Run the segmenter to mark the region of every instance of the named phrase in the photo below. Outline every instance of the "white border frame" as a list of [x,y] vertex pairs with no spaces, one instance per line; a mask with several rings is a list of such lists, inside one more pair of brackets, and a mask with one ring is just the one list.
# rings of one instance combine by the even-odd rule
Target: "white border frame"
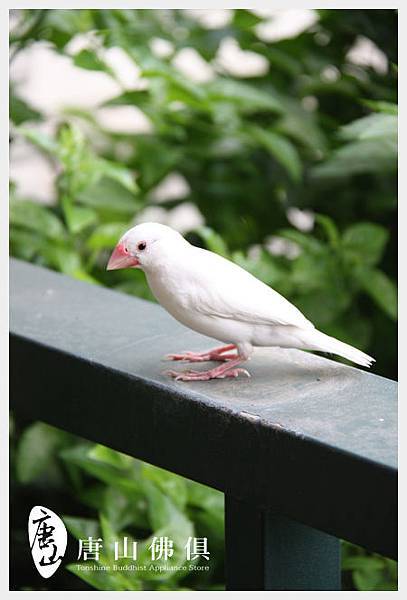
[[[8,151],[8,99],[0,105],[0,124],[4,151],[0,153],[1,175],[0,228],[0,370],[0,445],[0,471],[3,475],[0,486],[1,493],[0,504],[0,591],[17,599],[29,593],[29,598],[41,598],[51,593],[53,598],[64,598],[74,594],[77,599],[92,598],[96,592],[25,592],[9,591],[8,530],[9,505],[8,500],[8,449],[9,431],[8,388],[8,240]],[[330,1],[311,2],[303,0],[279,0],[275,2],[238,0],[231,1],[221,0],[208,0],[204,3],[194,4],[192,0],[172,2],[134,2],[122,1],[117,3],[101,0],[95,1],[89,0],[85,3],[68,1],[52,2],[47,1],[37,2],[27,0],[7,3],[7,7],[0,7],[0,65],[2,81],[3,99],[8,85],[8,13],[9,9],[28,8],[165,8],[199,8],[208,9],[231,8],[274,8],[282,10],[296,8],[365,9],[399,9],[399,63],[406,46],[405,41],[407,27],[406,12],[399,2],[386,2],[382,0]],[[225,594],[234,596],[247,597],[247,592],[225,592],[137,592],[137,598],[162,594],[169,598],[177,596],[187,599],[195,597],[224,598]],[[295,598],[302,594],[312,597],[316,594],[323,598],[338,594],[359,596],[360,592],[252,592],[256,597]],[[399,224],[407,224],[406,218],[407,208],[404,194],[406,178],[404,170],[400,170],[399,196],[401,200],[399,210]],[[389,594],[399,594],[405,590],[403,569],[399,567],[399,592],[364,592],[364,598],[368,596],[377,600]],[[399,366],[402,367],[403,347],[405,340],[405,320],[403,312],[399,320],[400,341],[399,348]],[[399,225],[400,236],[399,247],[399,257],[407,257],[406,236]],[[399,270],[400,279],[399,298],[406,300],[404,268]],[[400,485],[400,506],[407,506],[407,493],[401,490],[407,486]],[[399,510],[400,522],[400,539],[402,542],[406,519]],[[399,415],[401,424],[407,412],[405,401],[400,403]],[[399,85],[400,97],[399,103],[402,107],[407,94]],[[98,592],[110,598],[122,592]],[[400,457],[406,452],[400,434]],[[399,564],[403,565],[404,553],[401,546]],[[399,148],[399,156],[403,156],[401,142]],[[401,376],[401,389],[404,390],[404,380]],[[401,113],[400,128],[402,123],[403,109]]]

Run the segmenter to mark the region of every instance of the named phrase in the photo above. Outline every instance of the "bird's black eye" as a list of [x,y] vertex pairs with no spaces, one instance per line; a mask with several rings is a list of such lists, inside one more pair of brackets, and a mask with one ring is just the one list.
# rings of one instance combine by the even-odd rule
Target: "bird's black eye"
[[138,249],[138,250],[142,251],[145,250],[146,246],[146,242],[140,242],[137,247]]

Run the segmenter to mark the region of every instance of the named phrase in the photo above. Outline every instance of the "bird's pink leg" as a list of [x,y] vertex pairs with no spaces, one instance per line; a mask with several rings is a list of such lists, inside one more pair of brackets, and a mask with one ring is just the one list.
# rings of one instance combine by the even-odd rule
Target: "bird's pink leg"
[[218,361],[228,361],[236,358],[238,354],[229,352],[232,350],[236,350],[236,346],[234,344],[231,344],[200,353],[186,351],[178,354],[169,354],[164,357],[168,360],[176,361],[195,362]]
[[190,370],[182,372],[172,371],[167,371],[164,373],[172,377],[177,381],[205,381],[213,379],[221,379],[229,377],[238,377],[240,373],[250,377],[250,374],[244,368],[235,368],[247,359],[238,355],[235,359],[226,362],[208,371],[196,371]]

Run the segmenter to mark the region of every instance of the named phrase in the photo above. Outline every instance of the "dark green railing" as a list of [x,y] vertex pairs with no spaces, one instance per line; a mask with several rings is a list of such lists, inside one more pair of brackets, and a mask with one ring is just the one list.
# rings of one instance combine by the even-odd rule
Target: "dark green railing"
[[161,374],[166,365],[160,361],[167,352],[210,348],[215,342],[183,328],[156,305],[100,287],[87,284],[23,262],[11,260],[11,397],[13,410],[24,417],[45,422],[223,491],[226,495],[226,577],[228,590],[335,590],[340,588],[339,537],[395,559],[397,552],[397,385],[393,381],[301,351],[277,349],[259,351],[248,366],[253,378],[189,383],[173,382]]

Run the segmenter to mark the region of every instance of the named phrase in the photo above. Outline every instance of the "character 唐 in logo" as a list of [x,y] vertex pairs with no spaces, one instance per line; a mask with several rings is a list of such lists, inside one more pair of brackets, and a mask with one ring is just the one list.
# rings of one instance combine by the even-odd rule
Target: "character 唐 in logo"
[[34,506],[29,514],[28,527],[29,539],[31,552],[35,566],[42,577],[47,578],[51,577],[56,571],[60,565],[66,550],[67,542],[67,532],[63,521],[50,509],[40,506]]

